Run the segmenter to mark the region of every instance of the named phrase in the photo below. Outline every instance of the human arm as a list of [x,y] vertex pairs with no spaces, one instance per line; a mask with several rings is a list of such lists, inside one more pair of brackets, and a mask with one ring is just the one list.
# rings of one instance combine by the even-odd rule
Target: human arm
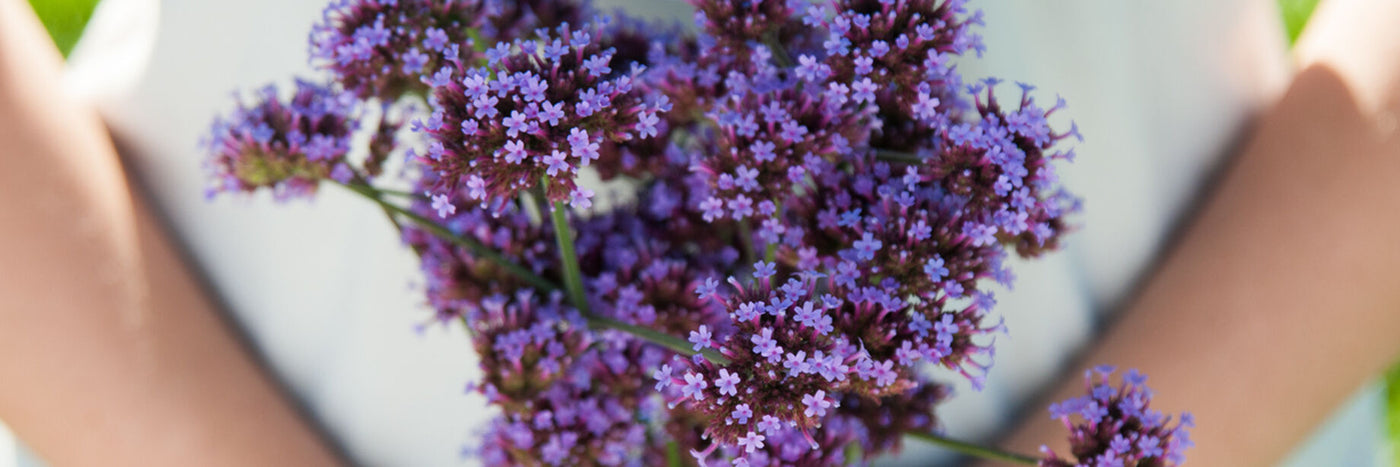
[[141,198],[131,193],[111,142],[94,110],[65,96],[58,87],[61,61],[23,0],[0,0],[0,185],[0,371],[0,416],[51,465],[336,465],[339,460],[256,365],[221,319],[212,301],[202,291]]
[[[1050,399],[1058,401],[1083,392],[1081,369],[1099,362],[1142,369],[1158,394],[1153,406],[1169,413],[1190,410],[1199,424],[1191,433],[1198,445],[1186,454],[1194,465],[1260,465],[1278,460],[1363,383],[1400,355],[1400,222],[1400,142],[1394,126],[1400,92],[1400,34],[1394,34],[1400,1],[1329,0],[1322,5],[1297,49],[1301,71],[1280,103],[1262,116],[1246,144],[1188,229],[1136,298]],[[1043,443],[1064,452],[1066,430],[1042,410],[1036,410],[1006,445],[1030,453]]]

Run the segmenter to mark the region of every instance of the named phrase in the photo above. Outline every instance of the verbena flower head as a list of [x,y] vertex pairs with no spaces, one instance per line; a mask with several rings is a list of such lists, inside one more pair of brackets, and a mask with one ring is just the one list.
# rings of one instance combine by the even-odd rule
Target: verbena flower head
[[1021,84],[1021,97],[1014,106],[1004,106],[996,99],[993,87],[1000,81],[988,78],[983,96],[981,84],[970,87],[970,93],[976,95],[976,109],[981,118],[975,123],[957,123],[939,130],[937,146],[941,148],[937,156],[926,160],[921,179],[933,182],[963,204],[962,209],[974,221],[964,227],[966,232],[991,235],[1014,245],[1023,256],[1034,256],[1057,247],[1059,237],[1068,229],[1063,217],[1078,210],[1079,201],[1060,187],[1054,162],[1073,159],[1073,149],[1062,149],[1061,140],[1079,137],[1077,126],[1058,134],[1050,128],[1046,119],[1064,106],[1063,99],[1048,110],[1039,107],[1030,96],[1031,86]]
[[490,38],[494,41],[508,41],[518,38],[529,38],[538,28],[552,29],[563,24],[580,24],[594,14],[588,0],[481,0],[485,7],[485,12],[488,19],[482,24],[479,32],[482,37]]
[[408,92],[425,93],[430,87],[425,79],[444,66],[456,61],[471,60],[475,57],[475,44],[468,34],[468,29],[478,27],[485,16],[485,8],[480,0],[336,0],[327,7],[320,22],[313,28],[310,38],[311,62],[318,67],[331,71],[344,86],[362,98],[375,97],[392,102]]
[[[488,247],[539,274],[545,274],[555,267],[557,259],[552,249],[554,242],[552,231],[532,221],[528,214],[515,206],[490,206],[470,199],[467,188],[463,187],[447,195],[417,197],[411,208],[424,218],[438,218],[444,227],[455,233]],[[491,260],[481,257],[471,250],[425,230],[410,227],[403,230],[404,242],[420,254],[428,302],[438,313],[438,320],[445,323],[461,317],[487,297],[493,295],[509,295],[522,288],[523,282]],[[431,174],[426,174],[420,182],[416,193],[435,183]]]
[[625,337],[590,333],[578,312],[561,306],[558,292],[544,298],[524,289],[513,297],[489,296],[465,317],[472,327],[486,380],[473,388],[502,410],[476,448],[485,463],[517,465],[541,462],[555,466],[586,458],[603,465],[627,465],[639,458],[664,457],[665,442],[649,435],[647,423],[637,421],[660,419],[662,408],[645,397],[650,393],[644,371],[665,357],[659,349]]
[[688,0],[696,8],[695,24],[709,39],[714,41],[718,52],[743,56],[750,45],[770,40],[778,41],[797,32],[800,26],[794,19],[793,2],[788,0]]
[[[438,323],[464,323],[479,354],[483,379],[469,387],[501,411],[471,450],[491,464],[653,465],[678,452],[691,452],[701,465],[839,465],[899,449],[904,433],[939,430],[934,408],[949,395],[949,387],[924,375],[929,365],[954,370],[980,388],[992,363],[996,338],[1005,332],[987,283],[1013,284],[1006,260],[1013,251],[1027,258],[1055,248],[1079,202],[1060,187],[1054,165],[1071,159],[1076,129],[1054,130],[1048,120],[1064,105],[1038,106],[1025,84],[1018,103],[998,102],[995,79],[965,85],[952,60],[982,48],[974,29],[982,20],[959,0],[694,0],[698,32],[626,18],[595,17],[584,2],[536,0],[342,0],[330,6],[312,34],[312,61],[333,77],[331,87],[299,82],[291,100],[280,100],[273,89],[216,123],[209,144],[217,191],[250,191],[268,186],[281,196],[308,194],[328,176],[367,194],[401,139],[413,138],[404,171],[413,187],[409,194],[383,192],[379,202],[407,203],[401,237],[421,257],[425,297]],[[1074,425],[1076,459],[1125,458],[1172,464],[1187,435],[1145,408],[1145,389],[1132,377],[1121,389],[1099,389],[1064,414],[1092,404],[1118,404],[1088,424]],[[382,108],[359,170],[346,161],[352,136],[371,101]],[[560,239],[575,246],[578,278],[561,258]],[[552,203],[564,202],[561,238],[549,218]],[[585,171],[595,172],[608,186],[582,186]],[[1048,453],[1047,466],[1067,463]]]
[[658,135],[661,114],[670,107],[663,96],[648,98],[633,80],[642,68],[613,61],[614,50],[600,48],[596,27],[575,29],[565,23],[551,35],[541,31],[538,39],[498,43],[486,52],[487,64],[482,68],[468,62],[458,62],[434,76],[433,114],[415,128],[431,138],[429,149],[419,159],[427,169],[439,173],[441,184],[435,191],[446,191],[461,186],[469,187],[473,199],[498,202],[512,198],[521,191],[542,184],[550,201],[568,200],[577,207],[592,195],[578,188],[574,180],[580,170],[614,149],[616,144]]
[[723,82],[728,94],[714,102],[706,115],[716,125],[714,142],[697,158],[695,170],[704,176],[713,189],[712,198],[706,200],[705,213],[707,219],[730,218],[737,220],[770,218],[791,197],[810,195],[812,183],[867,141],[870,130],[872,102],[851,94],[849,87],[823,79],[806,81],[790,76],[783,78],[777,68],[767,62],[771,59],[765,48],[759,45],[752,57],[752,74],[731,73]]
[[1184,463],[1184,451],[1193,445],[1187,430],[1195,424],[1190,413],[1182,413],[1174,425],[1171,417],[1150,408],[1152,392],[1145,384],[1146,377],[1136,370],[1130,370],[1117,387],[1112,385],[1109,376],[1115,370],[1111,367],[1103,366],[1086,372],[1085,378],[1088,394],[1052,405],[1050,411],[1052,417],[1061,420],[1070,431],[1070,458],[1063,458],[1046,447],[1040,448],[1045,457],[1039,465],[1049,467],[1130,465],[1151,466],[1175,466]]
[[271,189],[279,199],[313,194],[320,180],[330,177],[348,178],[352,172],[344,158],[350,150],[351,134],[358,126],[358,102],[351,95],[317,83],[298,80],[289,99],[281,97],[277,88],[269,84],[256,93],[251,103],[241,102],[233,112],[214,121],[210,135],[203,143],[209,156],[205,163],[213,179],[210,192],[251,192],[265,188]]
[[964,0],[917,0],[899,1],[844,0],[810,6],[803,14],[804,23],[828,31],[819,48],[797,57],[800,68],[830,74],[832,79],[868,90],[879,104],[883,125],[873,138],[879,148],[909,152],[928,150],[928,138],[936,128],[956,119],[964,104],[959,94],[962,80],[953,63],[957,57],[971,51],[981,54],[982,44],[973,27],[981,24],[980,11],[967,12]]
[[981,37],[970,29],[981,24],[981,12],[968,12],[964,0],[840,0],[829,6],[822,5],[810,7],[803,18],[806,23],[825,27],[829,34],[822,45],[834,77],[845,80],[867,76],[892,96],[909,97],[924,83],[946,83],[955,73],[951,59],[969,52],[982,53]]

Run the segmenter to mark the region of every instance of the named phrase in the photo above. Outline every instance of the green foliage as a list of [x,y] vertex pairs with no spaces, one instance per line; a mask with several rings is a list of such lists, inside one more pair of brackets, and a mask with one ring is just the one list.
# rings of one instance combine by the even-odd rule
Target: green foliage
[[1388,444],[1387,448],[1392,466],[1400,467],[1400,363],[1389,369],[1385,379],[1386,425]]
[[1289,42],[1290,45],[1294,43],[1298,37],[1317,4],[1319,0],[1278,0]]
[[47,30],[62,54],[66,57],[78,40],[91,16],[98,0],[30,0],[30,4]]

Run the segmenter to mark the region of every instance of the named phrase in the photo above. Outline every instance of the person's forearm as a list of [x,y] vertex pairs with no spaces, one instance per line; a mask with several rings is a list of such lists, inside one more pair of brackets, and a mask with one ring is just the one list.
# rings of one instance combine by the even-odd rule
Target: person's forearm
[[222,323],[144,205],[129,192],[113,148],[94,110],[66,99],[57,87],[60,59],[23,0],[0,0],[0,185],[0,380],[0,417],[51,465],[333,465],[338,461],[259,370]]
[[[1279,104],[1262,117],[1250,141],[1181,240],[1124,315],[1084,360],[1083,366],[1101,363],[1143,369],[1157,393],[1155,408],[1169,413],[1192,411],[1199,425],[1191,433],[1198,446],[1186,453],[1194,465],[1265,465],[1282,457],[1357,388],[1400,355],[1400,141],[1395,126],[1396,98],[1400,83],[1400,36],[1395,33],[1400,10],[1393,1],[1334,1],[1323,6],[1302,45],[1303,69]],[[1010,440],[1007,446],[1030,453],[1043,443],[1063,453],[1067,431],[1039,410]],[[1058,401],[1084,391],[1079,371],[1074,371],[1053,398]]]

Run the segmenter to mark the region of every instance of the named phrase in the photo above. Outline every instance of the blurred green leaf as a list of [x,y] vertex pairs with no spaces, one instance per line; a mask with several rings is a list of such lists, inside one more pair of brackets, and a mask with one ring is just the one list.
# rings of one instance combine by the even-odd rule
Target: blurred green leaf
[[1388,434],[1388,449],[1391,465],[1400,467],[1400,362],[1390,369],[1386,377],[1385,399],[1386,405],[1386,426]]
[[62,54],[66,57],[77,42],[90,18],[98,0],[30,0],[30,4]]
[[1279,0],[1279,4],[1287,34],[1289,44],[1292,45],[1297,39],[1315,8],[1319,0]]

